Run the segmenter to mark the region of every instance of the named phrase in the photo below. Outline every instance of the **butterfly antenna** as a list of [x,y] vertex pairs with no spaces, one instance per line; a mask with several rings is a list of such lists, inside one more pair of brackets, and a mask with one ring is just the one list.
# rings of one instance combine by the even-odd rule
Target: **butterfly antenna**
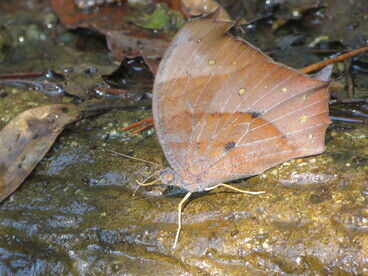
[[227,184],[223,183],[220,183],[212,187],[204,189],[205,191],[209,191],[217,188],[221,186],[238,192],[250,194],[257,195],[257,194],[261,194],[265,193],[265,191],[261,191],[255,192],[244,190],[239,189]]
[[191,195],[192,193],[190,192],[189,191],[178,205],[178,226],[176,235],[173,247],[173,249],[175,249],[177,245],[181,229],[181,223],[182,207],[183,205],[188,199]]
[[164,167],[160,164],[156,163],[146,160],[130,156],[117,152],[113,150],[107,149],[105,149],[105,150],[118,155],[121,156],[126,157],[124,158],[132,159],[138,161],[143,162],[157,166],[161,167],[162,168]]

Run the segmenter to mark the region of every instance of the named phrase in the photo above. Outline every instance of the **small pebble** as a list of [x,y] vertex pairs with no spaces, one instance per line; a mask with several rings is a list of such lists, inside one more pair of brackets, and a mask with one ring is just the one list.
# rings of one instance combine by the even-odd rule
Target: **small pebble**
[[0,91],[0,98],[6,97],[8,94],[5,90],[6,89],[1,88]]
[[72,141],[70,144],[71,147],[77,147],[79,145],[78,142]]
[[111,137],[115,137],[119,135],[119,133],[115,130],[111,130],[113,131],[110,131],[108,135]]

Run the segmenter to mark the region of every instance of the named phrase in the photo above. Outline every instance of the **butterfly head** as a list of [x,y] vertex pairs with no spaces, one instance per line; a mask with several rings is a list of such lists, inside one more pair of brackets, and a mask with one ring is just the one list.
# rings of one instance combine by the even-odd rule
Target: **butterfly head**
[[169,167],[166,168],[160,171],[159,175],[161,180],[163,184],[168,185],[176,186],[187,190],[190,191],[191,189],[187,186],[183,180],[174,170]]
[[159,176],[162,183],[166,185],[170,185],[179,187],[180,188],[184,189],[190,192],[194,192],[203,191],[205,187],[204,188],[201,184],[202,181],[196,177],[192,177],[188,175],[188,177],[182,177],[171,168],[167,167],[159,172]]

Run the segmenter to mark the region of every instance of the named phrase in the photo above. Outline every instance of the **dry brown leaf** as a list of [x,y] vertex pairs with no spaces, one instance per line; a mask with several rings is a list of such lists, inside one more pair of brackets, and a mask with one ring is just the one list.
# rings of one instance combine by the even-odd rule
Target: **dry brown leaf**
[[82,108],[75,105],[69,104],[58,104],[54,105],[42,106],[25,111],[10,121],[0,132],[0,203],[14,192],[40,161],[48,151],[58,136],[66,125],[77,120],[81,114]]
[[79,27],[85,28],[89,28],[93,27],[96,28],[121,29],[125,23],[123,19],[126,15],[131,13],[131,9],[127,2],[122,3],[121,6],[117,6],[113,5],[111,6],[107,5],[102,7],[99,7],[97,11],[86,12],[78,9],[73,0],[51,0],[51,6],[54,11],[59,17],[62,23],[68,27],[73,29]]
[[[133,10],[127,2],[125,2],[118,6],[114,5],[107,5],[99,7],[97,10],[83,11],[79,10],[72,0],[51,0],[51,6],[60,19],[63,24],[72,29],[80,27],[95,30],[106,36],[108,47],[115,58],[120,61],[127,57],[132,58],[139,56],[144,57],[150,64],[154,71],[157,66],[155,59],[161,58],[172,37],[166,33],[154,33],[150,30],[138,30],[125,23],[127,16],[131,15]],[[171,1],[167,0],[166,3],[171,7],[175,9],[179,8],[178,0]]]
[[118,61],[122,61],[125,57],[132,58],[139,56],[142,56],[146,58],[151,59],[161,58],[164,52],[169,44],[170,40],[165,34],[158,34],[154,37],[148,37],[146,32],[138,32],[130,33],[129,31],[111,30],[100,30],[100,32],[106,35],[108,46],[113,55]]

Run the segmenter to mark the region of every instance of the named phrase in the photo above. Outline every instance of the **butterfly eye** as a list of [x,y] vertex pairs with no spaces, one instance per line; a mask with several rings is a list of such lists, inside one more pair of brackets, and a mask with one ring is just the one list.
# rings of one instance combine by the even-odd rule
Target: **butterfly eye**
[[171,182],[174,178],[172,174],[171,173],[167,173],[165,176],[165,180],[168,182]]
[[160,174],[161,181],[165,184],[169,184],[168,185],[172,184],[172,183],[174,180],[174,176],[170,171],[166,170],[164,171]]

